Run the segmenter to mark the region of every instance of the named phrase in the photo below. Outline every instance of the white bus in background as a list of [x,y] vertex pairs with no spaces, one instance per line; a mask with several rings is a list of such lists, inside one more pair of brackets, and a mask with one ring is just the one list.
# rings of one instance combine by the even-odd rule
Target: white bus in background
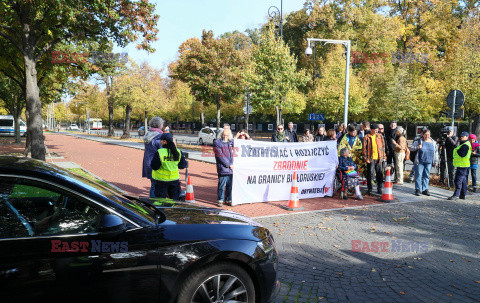
[[[0,115],[0,135],[3,135],[14,136],[15,132],[14,127],[14,119],[12,115]],[[26,128],[26,123],[22,120],[20,118],[20,134],[21,136],[25,136],[27,127]]]
[[88,126],[85,128],[92,130],[101,130],[102,128],[102,120],[99,118],[91,118],[86,122],[89,124],[89,128]]

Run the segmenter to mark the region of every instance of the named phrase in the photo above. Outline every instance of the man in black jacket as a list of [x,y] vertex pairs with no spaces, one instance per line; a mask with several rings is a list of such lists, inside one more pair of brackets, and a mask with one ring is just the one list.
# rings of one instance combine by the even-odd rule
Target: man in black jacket
[[[440,147],[440,181],[442,184],[447,176],[448,178],[450,188],[453,187],[455,171],[455,168],[453,164],[453,151],[456,147],[458,143],[458,138],[454,134],[452,126],[447,126],[445,132],[447,132],[441,136],[437,141]],[[448,170],[448,177],[447,174],[447,168]]]
[[285,131],[288,142],[298,142],[297,134],[296,133],[293,129],[293,122],[289,122],[288,125],[288,129],[286,130]]

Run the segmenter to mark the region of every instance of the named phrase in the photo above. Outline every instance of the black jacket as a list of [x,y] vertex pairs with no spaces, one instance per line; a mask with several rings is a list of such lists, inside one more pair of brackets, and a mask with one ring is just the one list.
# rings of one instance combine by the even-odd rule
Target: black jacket
[[290,139],[289,142],[298,142],[298,140],[296,132],[292,130],[291,132],[289,129],[286,129],[285,132],[286,137],[288,137]]
[[[459,144],[462,145],[459,149],[458,150],[458,155],[461,157],[465,157],[467,155],[470,148],[468,145],[463,145],[461,144],[463,144],[468,141],[460,141],[460,143]],[[453,155],[452,156],[453,158]]]
[[445,142],[445,145],[447,157],[447,160],[453,161],[453,150],[457,147],[458,143],[458,139],[456,136],[447,137],[447,138]]
[[315,135],[314,140],[316,142],[321,141],[325,141],[326,137],[326,135],[317,135],[319,134]]
[[[154,156],[151,162],[151,166],[152,170],[158,170],[161,166],[161,160],[158,152],[159,151],[155,152]],[[188,167],[188,163],[186,159],[185,160],[185,156],[180,150],[180,162],[178,163],[178,167],[179,169],[183,169]]]

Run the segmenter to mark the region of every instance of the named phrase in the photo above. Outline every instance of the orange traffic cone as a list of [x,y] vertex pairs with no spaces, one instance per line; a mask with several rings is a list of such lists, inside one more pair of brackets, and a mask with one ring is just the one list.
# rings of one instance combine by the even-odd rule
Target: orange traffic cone
[[300,206],[298,192],[298,188],[296,184],[297,179],[297,175],[294,171],[293,177],[291,191],[290,199],[288,202],[287,206],[285,206],[285,209],[292,211],[296,211],[303,210],[306,208],[302,206]]
[[187,180],[186,192],[185,201],[186,202],[195,203],[194,194],[193,188],[192,181],[191,177],[189,176]]
[[393,189],[391,177],[390,172],[390,167],[387,167],[386,179],[385,181],[384,188],[380,201],[385,202],[389,202],[394,200],[393,195],[392,189]]

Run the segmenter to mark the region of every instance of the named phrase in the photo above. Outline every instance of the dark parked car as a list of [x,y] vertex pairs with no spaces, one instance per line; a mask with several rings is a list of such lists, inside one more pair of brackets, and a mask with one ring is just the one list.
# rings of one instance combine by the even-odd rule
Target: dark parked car
[[48,163],[27,158],[0,155],[0,302],[46,302],[54,300],[63,300],[74,302],[267,302],[277,287],[276,271],[278,260],[273,238],[269,231],[245,216],[232,212],[169,200],[132,197],[102,186]]

